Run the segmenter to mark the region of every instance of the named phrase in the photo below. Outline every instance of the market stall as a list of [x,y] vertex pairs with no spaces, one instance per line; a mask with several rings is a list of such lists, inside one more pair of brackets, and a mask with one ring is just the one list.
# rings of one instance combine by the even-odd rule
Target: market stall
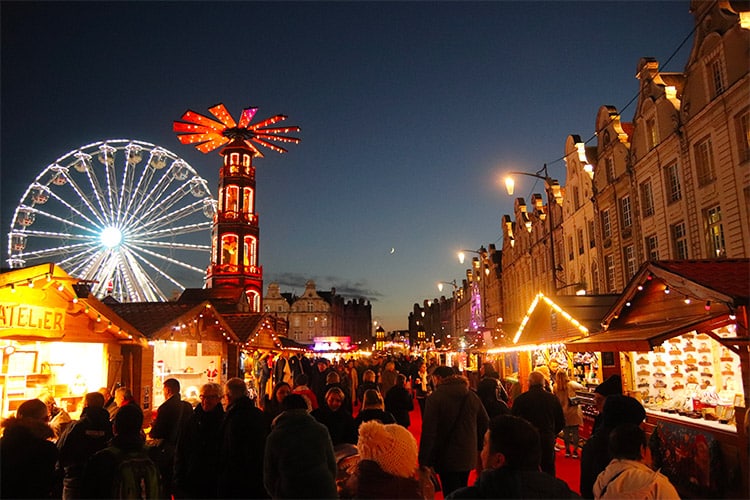
[[618,361],[625,392],[642,401],[647,411],[647,423],[656,452],[655,460],[683,494],[691,496],[735,495],[741,492],[747,493],[747,438],[743,425],[748,396],[748,354],[747,305],[750,288],[748,259],[736,260],[686,261],[666,261],[644,264],[603,320],[604,330],[566,344],[569,351],[587,352],[596,351],[613,353]]
[[488,361],[492,361],[493,357],[499,357],[500,374],[505,382],[512,381],[514,385],[511,391],[511,397],[527,389],[528,374],[533,370],[542,371],[550,382],[558,370],[566,369],[572,378],[578,378],[582,384],[596,385],[602,378],[603,372],[598,353],[588,353],[584,356],[573,356],[566,350],[564,342],[582,337],[592,330],[598,330],[601,319],[617,297],[612,295],[588,296],[565,296],[549,297],[540,292],[532,302],[518,329],[515,333],[511,345],[487,350]]
[[132,387],[137,399],[142,403],[144,394],[141,388],[141,369],[142,352],[146,345],[145,339],[135,327],[121,318],[108,307],[88,293],[89,288],[51,263],[0,273],[0,350],[2,358],[2,369],[0,373],[0,417],[9,417],[22,402],[45,393],[51,394],[59,406],[76,418],[82,409],[83,396],[87,393],[105,387],[113,388],[120,384]]

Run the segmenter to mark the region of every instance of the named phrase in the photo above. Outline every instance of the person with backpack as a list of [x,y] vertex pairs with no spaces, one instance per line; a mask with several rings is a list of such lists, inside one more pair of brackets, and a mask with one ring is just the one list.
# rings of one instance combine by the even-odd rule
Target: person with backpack
[[82,498],[130,498],[155,499],[164,497],[159,469],[149,456],[142,430],[143,422],[143,412],[137,405],[125,405],[116,413],[113,425],[114,437],[110,446],[94,454],[84,468],[81,485]]
[[64,470],[63,487],[63,500],[78,498],[81,486],[81,477],[86,461],[97,452],[107,447],[113,436],[109,412],[104,408],[105,398],[100,392],[90,392],[85,395],[85,406],[78,421],[74,421],[61,436],[57,444],[59,452],[58,465]]

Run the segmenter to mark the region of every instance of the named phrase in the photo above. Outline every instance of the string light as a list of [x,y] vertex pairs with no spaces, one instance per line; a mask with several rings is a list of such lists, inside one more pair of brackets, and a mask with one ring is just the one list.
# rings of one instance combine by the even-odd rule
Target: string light
[[711,309],[711,301],[709,300],[707,300],[705,304],[704,308],[706,311],[710,311]]
[[666,286],[664,290],[665,295],[670,293],[670,287],[668,286]]

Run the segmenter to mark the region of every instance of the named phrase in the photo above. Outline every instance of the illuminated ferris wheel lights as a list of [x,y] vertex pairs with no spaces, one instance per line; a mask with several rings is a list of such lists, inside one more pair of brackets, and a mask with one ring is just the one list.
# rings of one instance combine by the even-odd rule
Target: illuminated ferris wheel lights
[[119,246],[122,241],[122,232],[118,228],[111,226],[104,228],[101,234],[100,240],[103,245],[108,248],[113,248]]

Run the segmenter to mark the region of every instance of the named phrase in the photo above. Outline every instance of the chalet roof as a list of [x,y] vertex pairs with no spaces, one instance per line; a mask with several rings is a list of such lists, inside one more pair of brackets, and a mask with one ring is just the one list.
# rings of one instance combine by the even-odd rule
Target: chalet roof
[[236,287],[219,287],[217,288],[193,288],[185,289],[177,301],[182,304],[196,304],[205,301],[209,301],[217,310],[223,314],[240,313],[248,311],[247,299],[242,288]]
[[167,325],[172,324],[189,311],[196,305],[182,304],[174,302],[136,302],[122,303],[115,301],[111,301],[106,304],[118,315],[130,323],[146,336],[150,338],[159,330]]

